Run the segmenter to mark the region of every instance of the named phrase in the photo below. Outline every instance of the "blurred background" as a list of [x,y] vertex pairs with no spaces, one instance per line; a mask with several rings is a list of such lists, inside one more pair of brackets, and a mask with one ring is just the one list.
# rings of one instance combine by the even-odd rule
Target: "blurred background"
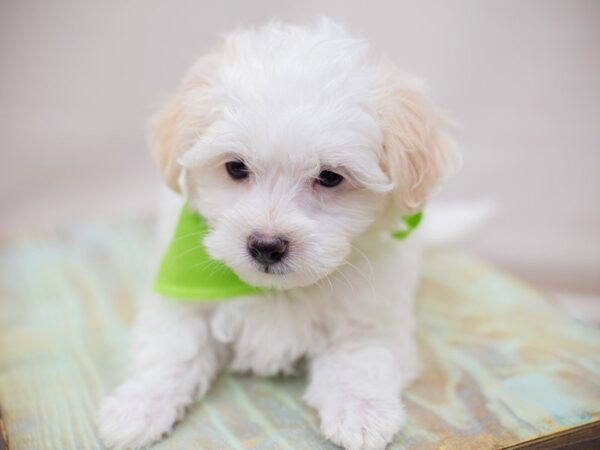
[[151,162],[146,145],[146,121],[169,92],[173,92],[188,66],[223,34],[241,24],[261,24],[272,18],[302,23],[322,14],[341,19],[356,33],[369,39],[374,47],[387,53],[403,70],[424,77],[430,85],[435,99],[460,125],[454,132],[463,150],[465,162],[462,172],[449,182],[439,198],[453,200],[493,199],[498,205],[498,214],[467,247],[543,288],[575,302],[589,302],[600,296],[600,4],[596,1],[376,1],[308,0],[300,1],[114,0],[95,3],[76,0],[0,1],[0,233],[4,235],[114,217],[147,214],[154,208],[159,178]]

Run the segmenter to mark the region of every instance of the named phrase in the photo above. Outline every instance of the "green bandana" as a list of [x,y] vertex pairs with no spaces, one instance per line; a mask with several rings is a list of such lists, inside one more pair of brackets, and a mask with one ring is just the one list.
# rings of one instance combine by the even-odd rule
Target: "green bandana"
[[[190,210],[186,205],[182,210],[173,238],[162,259],[154,285],[154,292],[173,299],[193,301],[218,301],[224,299],[265,292],[267,288],[254,287],[241,280],[233,271],[220,261],[212,260],[202,242],[202,238],[208,231],[208,227],[204,219],[198,214]],[[405,229],[393,232],[392,236],[397,239],[405,239],[419,224],[423,214],[419,212],[413,215],[404,217]]]

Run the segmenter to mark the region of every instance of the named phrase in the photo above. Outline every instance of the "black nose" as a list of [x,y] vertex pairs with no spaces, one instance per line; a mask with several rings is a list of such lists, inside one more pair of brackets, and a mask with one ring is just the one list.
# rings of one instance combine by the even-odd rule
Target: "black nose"
[[281,238],[280,237],[270,236],[258,233],[254,233],[249,236],[247,243],[248,250],[253,259],[262,264],[267,265],[275,264],[284,258],[288,249],[288,241]]

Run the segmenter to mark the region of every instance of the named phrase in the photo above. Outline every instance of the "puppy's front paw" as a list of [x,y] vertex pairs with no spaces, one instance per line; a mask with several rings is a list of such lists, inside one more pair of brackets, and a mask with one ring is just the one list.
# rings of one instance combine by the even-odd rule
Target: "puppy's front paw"
[[330,405],[324,409],[320,410],[321,428],[325,436],[333,442],[348,450],[383,450],[398,431],[404,419],[404,413],[401,403],[398,399],[362,399],[350,397]]
[[167,395],[155,392],[142,384],[132,381],[128,381],[123,384],[111,395],[102,401],[98,415],[98,427],[102,441],[107,447],[115,449],[130,449],[143,447],[157,441],[170,431],[175,421],[179,419],[183,412],[178,410],[173,398]]

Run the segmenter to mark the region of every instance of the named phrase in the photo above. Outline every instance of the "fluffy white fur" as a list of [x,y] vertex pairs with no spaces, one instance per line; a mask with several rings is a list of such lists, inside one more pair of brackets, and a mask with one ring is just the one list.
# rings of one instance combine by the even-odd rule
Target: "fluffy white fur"
[[[98,422],[102,438],[108,446],[119,449],[146,446],[167,434],[189,405],[206,394],[214,377],[223,369],[267,376],[298,371],[300,360],[305,361],[310,381],[304,400],[318,411],[324,436],[347,449],[383,449],[403,423],[402,391],[417,374],[417,358],[413,336],[412,302],[419,275],[419,233],[402,242],[391,239],[389,231],[400,226],[399,217],[422,208],[430,194],[456,160],[454,149],[441,129],[443,121],[428,100],[420,84],[399,74],[390,62],[370,54],[367,43],[352,37],[338,24],[325,20],[309,27],[271,25],[232,33],[217,50],[201,59],[188,74],[179,91],[155,118],[152,142],[154,154],[169,186],[179,194],[166,194],[161,215],[160,243],[168,243],[183,200],[203,215],[212,227],[204,242],[213,257],[224,262],[250,284],[277,287],[275,292],[221,302],[191,304],[149,295],[141,303],[133,334],[132,367],[126,380],[101,405]],[[246,240],[253,231],[286,236],[290,243],[289,257],[267,274],[247,255]],[[251,172],[249,179],[235,182],[225,173],[224,162],[243,158]],[[326,168],[344,175],[342,185],[327,189],[313,181]]]

